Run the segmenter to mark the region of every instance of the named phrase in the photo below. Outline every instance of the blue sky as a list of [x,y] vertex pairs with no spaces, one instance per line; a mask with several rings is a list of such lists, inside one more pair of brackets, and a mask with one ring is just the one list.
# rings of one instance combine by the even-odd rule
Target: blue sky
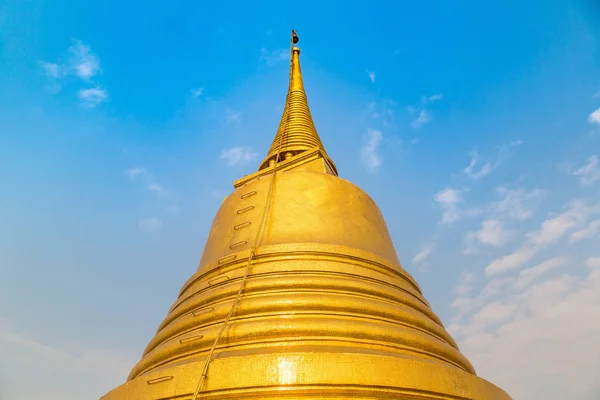
[[289,29],[298,30],[305,85],[316,126],[341,175],[366,190],[382,209],[403,266],[417,279],[425,295],[481,375],[507,390],[516,399],[592,399],[597,390],[600,322],[600,117],[600,7],[585,1],[482,2],[478,1],[366,2],[229,2],[220,6],[203,2],[88,2],[0,0],[0,399],[28,400],[44,394],[48,400],[93,399],[122,383],[176,297],[182,284],[196,269],[211,221],[234,180],[256,170],[276,131],[287,89]]

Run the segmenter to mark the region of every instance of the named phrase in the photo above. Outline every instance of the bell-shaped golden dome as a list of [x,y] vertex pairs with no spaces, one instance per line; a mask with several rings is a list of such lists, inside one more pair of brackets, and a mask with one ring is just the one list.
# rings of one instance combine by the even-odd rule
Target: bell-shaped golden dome
[[505,392],[475,375],[475,371],[431,309],[413,278],[401,268],[384,220],[374,201],[357,186],[338,177],[335,167],[325,152],[312,122],[301,81],[298,52],[294,47],[292,54],[290,87],[283,119],[272,147],[258,171],[234,183],[235,191],[225,199],[214,220],[198,270],[184,285],[177,300],[131,373],[128,382],[104,396],[102,400],[278,399],[398,399],[511,400]]

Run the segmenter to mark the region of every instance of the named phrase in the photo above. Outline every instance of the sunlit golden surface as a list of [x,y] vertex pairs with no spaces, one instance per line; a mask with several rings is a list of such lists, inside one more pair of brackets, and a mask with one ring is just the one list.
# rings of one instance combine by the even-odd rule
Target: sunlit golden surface
[[257,172],[234,183],[235,191],[225,199],[214,220],[198,270],[184,285],[177,299],[125,384],[104,396],[102,400],[201,399],[435,399],[510,400],[509,396],[500,389],[475,375],[475,371],[431,309],[413,278],[401,267],[383,217],[373,200],[358,187],[338,177],[335,167],[323,148],[308,109],[299,67],[299,50],[293,49],[289,88],[283,120],[268,155]]

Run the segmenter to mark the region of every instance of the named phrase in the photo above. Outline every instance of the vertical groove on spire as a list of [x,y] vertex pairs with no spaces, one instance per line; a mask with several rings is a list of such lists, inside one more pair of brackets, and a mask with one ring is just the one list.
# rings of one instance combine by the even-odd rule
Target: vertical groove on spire
[[[280,161],[284,154],[289,153],[294,155],[304,151],[319,148],[325,152],[324,148],[316,129],[311,115],[303,83],[299,60],[300,48],[293,46],[291,50],[290,78],[286,102],[280,124],[267,156],[261,164],[259,170],[266,168],[274,162]],[[292,43],[296,43],[298,40],[293,30],[292,33]],[[280,160],[276,160],[279,154]]]

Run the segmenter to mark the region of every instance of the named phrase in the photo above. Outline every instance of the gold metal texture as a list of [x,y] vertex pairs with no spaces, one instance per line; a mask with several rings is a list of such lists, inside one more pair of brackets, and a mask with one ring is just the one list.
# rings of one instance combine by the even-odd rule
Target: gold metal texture
[[[340,178],[324,150],[310,118],[310,124],[282,126],[266,161],[257,172],[234,182],[235,191],[224,200],[213,222],[197,272],[184,285],[177,299],[125,383],[104,396],[102,400],[294,399],[378,399],[511,400],[505,392],[479,377],[431,309],[414,279],[401,267],[382,214],[371,198],[357,186]],[[284,148],[289,132],[305,141],[303,150]],[[299,76],[298,52],[294,50],[291,55]],[[297,117],[290,107],[287,122]]]
[[[282,161],[276,160],[278,152],[283,155],[287,153],[294,155],[307,150],[310,150],[316,147],[325,152],[324,147],[318,134],[309,108],[303,82],[299,59],[300,51],[298,47],[292,46],[291,50],[290,73],[290,77],[286,101],[280,124],[268,154],[261,164],[259,170],[269,167],[271,161]],[[336,167],[326,154],[325,157],[333,166],[334,171]],[[293,33],[292,42],[297,43],[297,36]]]

